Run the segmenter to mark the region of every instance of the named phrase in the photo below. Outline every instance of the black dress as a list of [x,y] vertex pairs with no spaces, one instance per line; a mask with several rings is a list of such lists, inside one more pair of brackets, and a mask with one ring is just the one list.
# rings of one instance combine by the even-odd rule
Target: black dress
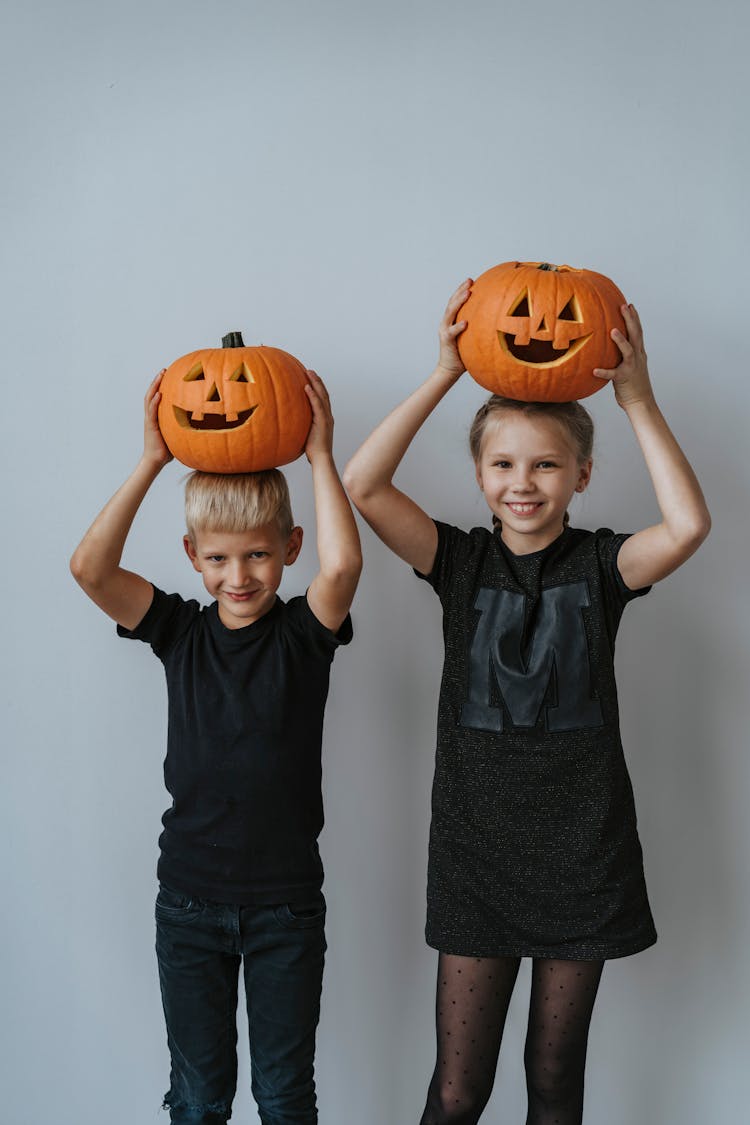
[[444,952],[469,956],[522,956],[598,960],[633,954],[657,940],[646,891],[631,785],[621,745],[613,660],[615,635],[625,604],[648,590],[631,591],[624,585],[615,561],[626,536],[604,529],[593,532],[568,528],[543,551],[516,557],[503,543],[499,533],[476,527],[469,533],[438,523],[439,545],[430,581],[442,602],[445,660],[440,696],[428,874],[427,943]]

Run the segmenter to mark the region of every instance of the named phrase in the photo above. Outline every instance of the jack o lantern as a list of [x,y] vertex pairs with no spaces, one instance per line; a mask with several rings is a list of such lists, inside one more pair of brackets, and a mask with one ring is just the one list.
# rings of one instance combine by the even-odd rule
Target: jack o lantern
[[593,271],[533,262],[507,262],[487,270],[474,283],[469,297],[455,319],[468,321],[457,341],[460,357],[473,379],[491,392],[523,401],[571,401],[589,396],[606,384],[591,373],[595,367],[611,369],[620,362],[620,352],[609,334],[614,327],[626,332],[620,308],[626,299],[610,279]]
[[160,386],[159,425],[170,452],[186,466],[208,472],[225,473],[253,472],[281,466],[298,458],[303,451],[312,421],[312,410],[304,389],[308,379],[305,367],[288,352],[268,346],[246,347],[239,332],[223,337],[222,348],[195,351],[179,358],[165,372]]

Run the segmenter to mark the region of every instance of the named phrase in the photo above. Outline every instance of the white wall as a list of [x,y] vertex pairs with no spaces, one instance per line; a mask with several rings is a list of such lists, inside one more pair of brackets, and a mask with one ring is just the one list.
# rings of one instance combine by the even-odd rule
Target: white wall
[[[165,728],[163,673],[145,647],[124,644],[72,583],[66,561],[88,522],[138,458],[144,387],[158,367],[230,330],[292,350],[327,379],[337,412],[337,454],[342,465],[374,422],[432,368],[438,316],[457,281],[510,257],[565,261],[610,273],[642,312],[656,393],[704,483],[716,523],[698,557],[625,615],[618,652],[625,742],[634,781],[659,945],[606,969],[589,1052],[588,1123],[734,1124],[745,1106],[748,913],[747,600],[740,600],[740,575],[747,570],[747,202],[747,91],[740,84],[749,19],[743,0],[468,2],[385,0],[365,4],[326,2],[5,0],[2,192],[9,217],[2,284],[3,340],[4,739],[3,1111],[14,1125],[124,1125],[158,1120],[168,1067],[152,947],[152,906]],[[317,1069],[323,1123],[417,1122],[433,1060],[434,954],[422,940],[427,825],[441,644],[437,599],[364,530],[366,569],[355,608],[357,643],[337,658],[327,724],[325,836],[330,945]],[[484,394],[465,378],[420,435],[399,479],[433,513],[468,526],[486,519],[464,447],[468,422]],[[589,401],[599,426],[596,478],[575,520],[632,530],[655,518],[655,504],[633,437],[607,389]],[[165,587],[200,594],[181,549],[180,468],[171,465],[149,495],[127,549],[127,562]],[[528,978],[516,990],[489,1121],[519,1122],[525,1114],[521,1060]],[[290,470],[298,520],[313,529],[308,472],[304,462]],[[315,565],[311,539],[285,590],[300,591]],[[245,1065],[233,1122],[255,1123]]]

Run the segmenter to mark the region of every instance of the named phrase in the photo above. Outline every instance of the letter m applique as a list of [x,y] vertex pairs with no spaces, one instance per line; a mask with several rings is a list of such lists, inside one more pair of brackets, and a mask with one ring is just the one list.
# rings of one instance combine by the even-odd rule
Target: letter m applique
[[556,703],[547,705],[545,717],[547,730],[555,732],[602,726],[603,720],[600,703],[593,695],[590,656],[581,610],[590,605],[588,583],[584,580],[543,590],[529,649],[524,660],[522,643],[526,596],[515,591],[481,588],[474,604],[480,616],[472,642],[469,659],[469,699],[462,706],[460,724],[465,727],[495,732],[503,731],[503,708],[490,704],[493,675],[514,727],[529,728],[536,726],[551,680],[556,684]]

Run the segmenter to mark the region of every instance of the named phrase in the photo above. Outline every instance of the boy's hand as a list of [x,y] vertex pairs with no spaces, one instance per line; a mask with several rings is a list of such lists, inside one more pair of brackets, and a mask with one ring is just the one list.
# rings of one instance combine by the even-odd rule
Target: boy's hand
[[158,421],[158,409],[161,398],[159,387],[163,376],[166,369],[162,369],[148,388],[144,401],[144,459],[156,465],[163,466],[174,458],[170,452],[162,436]]
[[455,319],[459,310],[468,298],[473,282],[470,278],[461,284],[451,297],[447,305],[439,327],[440,352],[437,366],[447,373],[457,378],[466,370],[459,354],[457,344],[457,337],[467,327],[467,322],[463,320],[456,323]]
[[593,375],[598,378],[612,381],[617,402],[624,410],[639,402],[653,402],[653,394],[647,364],[647,357],[644,346],[643,332],[639,317],[633,305],[622,305],[621,310],[627,330],[627,337],[617,329],[611,330],[611,336],[622,354],[622,362],[614,369],[593,369]]
[[333,430],[334,422],[328,392],[321,378],[313,370],[308,370],[309,383],[304,387],[311,405],[313,417],[311,426],[305,446],[304,451],[310,463],[317,454],[331,454],[333,445]]

